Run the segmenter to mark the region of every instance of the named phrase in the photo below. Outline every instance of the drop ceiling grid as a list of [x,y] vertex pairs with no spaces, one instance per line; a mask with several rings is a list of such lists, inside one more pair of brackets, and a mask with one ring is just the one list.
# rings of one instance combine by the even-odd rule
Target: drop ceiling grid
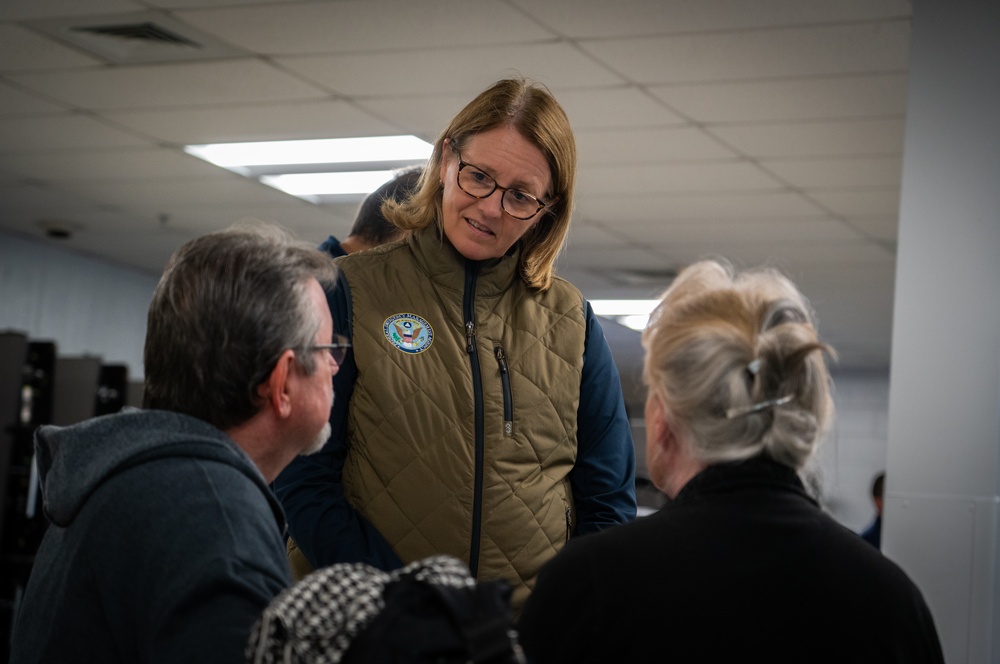
[[[738,261],[780,260],[807,284],[820,286],[824,307],[856,319],[856,330],[887,330],[884,310],[891,288],[902,145],[910,6],[906,0],[770,0],[747,12],[743,0],[504,0],[480,7],[457,0],[355,0],[284,2],[257,0],[9,0],[0,7],[0,195],[0,226],[38,237],[37,216],[76,215],[88,229],[65,245],[156,272],[174,243],[248,215],[283,221],[310,241],[346,231],[354,205],[317,207],[205,165],[179,152],[183,143],[411,132],[431,141],[469,96],[514,69],[548,83],[569,113],[577,138],[580,158],[576,222],[559,267],[597,289],[604,278],[595,269],[676,267],[705,253],[726,253]],[[44,37],[25,25],[30,20],[158,9],[247,53],[230,60],[169,65],[116,66]],[[850,305],[859,287],[867,290],[856,311]],[[851,264],[850,276],[842,274],[837,261]],[[155,232],[161,213],[170,221]]]

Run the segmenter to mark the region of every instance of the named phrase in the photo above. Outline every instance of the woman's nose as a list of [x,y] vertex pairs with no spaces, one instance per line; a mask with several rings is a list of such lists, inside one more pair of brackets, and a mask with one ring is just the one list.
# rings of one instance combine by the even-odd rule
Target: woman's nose
[[498,217],[502,214],[503,210],[502,202],[503,192],[500,188],[496,188],[490,195],[480,199],[480,206],[483,211],[487,212],[494,217]]

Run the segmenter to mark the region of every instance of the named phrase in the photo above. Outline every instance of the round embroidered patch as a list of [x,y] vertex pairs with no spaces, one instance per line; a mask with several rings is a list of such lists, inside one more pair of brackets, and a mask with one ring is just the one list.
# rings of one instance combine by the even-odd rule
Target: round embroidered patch
[[385,320],[383,327],[384,333],[388,341],[399,350],[409,354],[415,354],[425,351],[433,343],[433,330],[425,319],[415,314],[409,313],[400,313],[391,316]]

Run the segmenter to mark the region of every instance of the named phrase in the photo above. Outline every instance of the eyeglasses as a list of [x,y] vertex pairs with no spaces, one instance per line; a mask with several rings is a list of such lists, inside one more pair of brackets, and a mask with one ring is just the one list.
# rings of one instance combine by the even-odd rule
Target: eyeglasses
[[500,186],[494,178],[475,166],[461,160],[459,153],[459,167],[457,175],[457,182],[460,189],[471,196],[480,199],[488,198],[498,189],[502,190],[501,203],[502,208],[512,217],[519,220],[528,220],[548,205],[534,196],[520,190]]
[[340,335],[333,335],[333,343],[327,344],[319,344],[307,347],[305,350],[312,352],[323,351],[328,351],[334,361],[338,366],[342,365],[344,359],[348,348],[352,346],[351,342],[346,336]]

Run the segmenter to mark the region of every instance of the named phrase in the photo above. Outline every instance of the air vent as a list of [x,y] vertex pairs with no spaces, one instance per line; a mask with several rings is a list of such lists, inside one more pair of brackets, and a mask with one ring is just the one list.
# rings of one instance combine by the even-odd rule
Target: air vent
[[248,54],[195,29],[164,13],[153,11],[143,11],[112,15],[37,20],[27,23],[32,27],[93,54],[101,59],[117,64],[133,64],[240,57]]
[[78,27],[70,28],[75,32],[81,32],[130,40],[144,41],[153,43],[195,47],[200,48],[199,44],[183,36],[150,22],[106,25],[104,26]]

